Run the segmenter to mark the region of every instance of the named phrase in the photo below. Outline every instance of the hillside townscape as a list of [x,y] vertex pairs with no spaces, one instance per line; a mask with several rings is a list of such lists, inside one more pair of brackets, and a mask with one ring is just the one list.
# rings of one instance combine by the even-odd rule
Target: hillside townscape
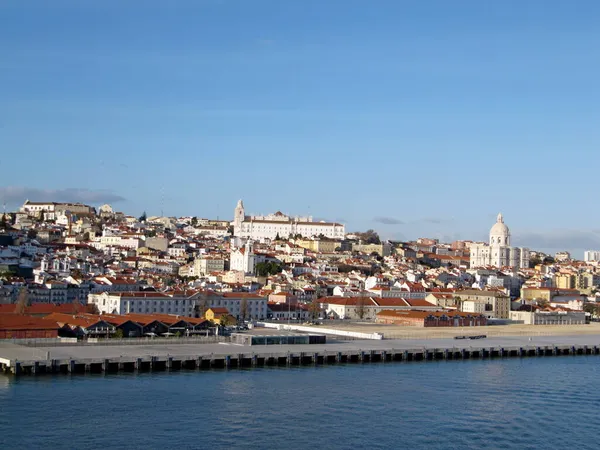
[[424,237],[410,242],[382,241],[376,231],[348,232],[342,223],[316,221],[311,217],[290,217],[281,212],[260,216],[247,216],[241,199],[235,208],[232,222],[198,217],[136,217],[115,211],[108,204],[95,208],[81,203],[36,202],[26,201],[17,212],[3,214],[0,223],[0,339],[65,337],[90,338],[199,335],[219,333],[219,328],[261,321],[375,323],[406,327],[447,327],[501,324],[585,324],[598,314],[600,275],[597,262],[600,252],[587,251],[585,261],[573,260],[567,251],[550,255],[510,245],[510,231],[501,213],[491,228],[489,242],[458,241],[446,243]]

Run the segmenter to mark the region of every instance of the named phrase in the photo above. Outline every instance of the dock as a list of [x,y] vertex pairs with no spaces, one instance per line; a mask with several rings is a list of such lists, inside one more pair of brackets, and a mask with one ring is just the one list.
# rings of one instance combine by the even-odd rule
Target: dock
[[600,335],[579,335],[575,336],[508,336],[474,340],[430,339],[365,341],[361,340],[331,342],[326,344],[300,345],[255,345],[247,346],[229,343],[199,344],[169,344],[84,346],[80,345],[53,347],[30,347],[14,344],[0,343],[0,371],[14,376],[59,373],[107,373],[250,368],[254,367],[373,363],[482,359],[588,355],[600,355]]

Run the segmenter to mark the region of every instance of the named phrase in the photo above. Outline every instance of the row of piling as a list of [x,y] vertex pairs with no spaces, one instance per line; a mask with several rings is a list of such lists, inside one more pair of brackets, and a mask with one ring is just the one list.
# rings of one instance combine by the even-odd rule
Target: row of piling
[[395,349],[379,350],[366,350],[335,352],[322,351],[318,352],[296,352],[263,354],[257,353],[249,353],[191,356],[170,355],[164,356],[151,356],[132,358],[85,359],[81,360],[69,359],[58,359],[25,361],[13,360],[0,363],[0,370],[14,375],[36,375],[50,373],[107,373],[221,369],[278,366],[295,366],[352,363],[397,362],[420,361],[480,359],[515,357],[530,357],[572,355],[599,355],[600,350],[599,346],[547,346],[541,347],[495,348],[455,348],[399,350]]

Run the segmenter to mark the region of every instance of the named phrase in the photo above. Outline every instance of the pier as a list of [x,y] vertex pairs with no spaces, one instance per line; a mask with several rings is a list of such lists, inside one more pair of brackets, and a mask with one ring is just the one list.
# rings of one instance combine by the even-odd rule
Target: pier
[[247,346],[229,343],[213,344],[170,344],[82,346],[78,345],[55,347],[30,347],[13,344],[0,343],[0,372],[16,375],[37,375],[51,373],[106,373],[222,369],[280,366],[300,366],[307,365],[380,363],[453,360],[589,355],[600,355],[600,335],[583,335],[579,336],[546,336],[542,337],[512,336],[474,340],[432,339],[365,341],[361,340],[332,342],[327,344],[275,345],[257,345]]

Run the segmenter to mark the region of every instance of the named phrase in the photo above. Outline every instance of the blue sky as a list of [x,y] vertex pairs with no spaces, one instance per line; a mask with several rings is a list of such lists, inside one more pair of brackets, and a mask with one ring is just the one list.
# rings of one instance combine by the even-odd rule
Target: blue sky
[[237,199],[243,198],[249,213],[285,212],[345,221],[349,230],[376,228],[384,237],[409,239],[420,237],[483,239],[501,210],[517,244],[550,250],[600,248],[600,211],[596,208],[600,131],[600,3],[595,1],[483,1],[309,0],[82,1],[78,0],[29,1],[7,0],[0,3],[0,194],[11,209],[26,199],[81,200],[96,204],[106,201],[127,212],[231,218]]

